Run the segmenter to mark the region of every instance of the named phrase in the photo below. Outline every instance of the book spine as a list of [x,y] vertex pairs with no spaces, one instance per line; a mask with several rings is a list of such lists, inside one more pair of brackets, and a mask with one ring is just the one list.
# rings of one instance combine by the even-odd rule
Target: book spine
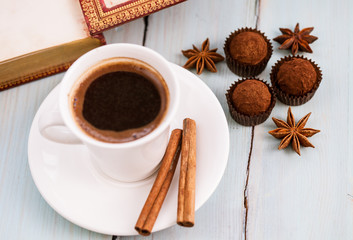
[[27,83],[45,77],[62,72],[68,69],[75,60],[85,53],[106,43],[103,34],[99,34],[92,37],[82,39],[33,52],[10,59],[0,62],[0,91],[1,91]]

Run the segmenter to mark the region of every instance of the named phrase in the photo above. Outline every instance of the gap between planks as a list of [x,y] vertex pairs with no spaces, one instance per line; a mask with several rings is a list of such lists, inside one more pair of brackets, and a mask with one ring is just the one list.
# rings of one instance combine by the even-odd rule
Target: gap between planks
[[247,167],[246,176],[246,180],[244,188],[244,207],[245,211],[244,216],[244,239],[246,240],[247,238],[247,228],[248,210],[248,192],[247,194],[248,187],[250,167],[252,150],[253,148],[254,130],[255,127],[253,125],[251,133],[251,142],[249,152]]
[[[248,185],[250,173],[251,154],[252,154],[254,138],[254,134],[255,126],[252,126],[251,136],[251,140],[249,152],[247,167],[246,174],[246,180],[244,188],[244,212],[245,210],[244,217],[244,230],[243,228],[244,234],[244,240],[247,240],[247,233],[248,213],[249,208],[248,203]],[[257,30],[259,23],[260,19],[261,1],[262,0],[256,0],[255,7],[255,27]]]

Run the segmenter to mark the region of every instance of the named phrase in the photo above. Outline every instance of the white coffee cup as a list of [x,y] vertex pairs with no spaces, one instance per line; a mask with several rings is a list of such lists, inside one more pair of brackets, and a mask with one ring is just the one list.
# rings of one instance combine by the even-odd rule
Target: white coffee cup
[[[39,119],[39,129],[42,135],[46,138],[53,141],[66,144],[84,144],[90,153],[97,167],[106,175],[115,180],[126,182],[135,182],[146,178],[153,174],[158,166],[164,154],[168,141],[170,128],[170,124],[176,113],[179,101],[179,86],[175,75],[169,63],[161,55],[150,49],[142,46],[131,44],[120,43],[118,44],[111,44],[94,49],[80,57],[67,71],[61,83],[58,103],[58,107],[51,112],[43,114]],[[69,94],[79,77],[90,68],[103,60],[116,57],[123,57],[134,58],[144,62],[150,65],[160,73],[166,82],[169,92],[169,105],[166,113],[161,123],[150,133],[143,137],[133,141],[122,143],[109,143],[98,140],[86,134],[78,125],[74,120],[70,109],[69,100]]]

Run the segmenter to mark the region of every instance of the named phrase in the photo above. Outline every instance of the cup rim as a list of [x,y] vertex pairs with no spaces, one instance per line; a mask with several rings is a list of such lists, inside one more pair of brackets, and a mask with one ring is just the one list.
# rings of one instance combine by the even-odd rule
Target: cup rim
[[[150,48],[139,45],[127,43],[117,43],[113,44],[105,45],[94,49],[84,54],[74,62],[65,74],[61,83],[60,89],[59,104],[60,112],[65,124],[81,141],[98,147],[109,148],[116,148],[121,149],[141,146],[151,141],[160,135],[170,124],[176,113],[179,106],[179,100],[180,96],[179,85],[175,73],[171,67],[171,64],[161,55]],[[71,113],[70,113],[68,97],[67,85],[72,82],[71,76],[78,71],[84,73],[89,66],[81,70],[81,66],[86,60],[97,56],[101,51],[109,48],[115,50],[129,48],[138,51],[142,51],[151,58],[153,58],[163,63],[163,67],[170,77],[170,80],[174,83],[173,89],[174,97],[173,106],[170,100],[166,115],[160,124],[150,133],[136,140],[122,143],[112,143],[100,141],[90,136],[80,129],[74,120]],[[90,65],[91,66],[106,58],[100,57],[96,62]],[[120,56],[124,58],[128,56]],[[148,63],[153,67],[153,64]],[[168,92],[171,92],[170,87]]]

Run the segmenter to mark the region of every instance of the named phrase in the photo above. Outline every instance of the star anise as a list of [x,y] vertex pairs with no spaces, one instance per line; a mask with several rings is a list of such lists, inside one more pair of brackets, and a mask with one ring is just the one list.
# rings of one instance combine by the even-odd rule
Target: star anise
[[217,62],[223,61],[224,57],[216,52],[217,48],[209,50],[209,39],[207,38],[202,44],[201,52],[195,45],[193,45],[193,49],[186,50],[182,50],[183,55],[188,58],[190,58],[188,60],[183,67],[188,69],[189,68],[196,66],[197,74],[201,74],[205,66],[209,71],[213,72],[217,72],[217,70],[215,64]]
[[315,147],[309,142],[308,138],[321,131],[316,129],[308,128],[304,128],[311,114],[311,113],[308,114],[301,119],[295,125],[295,120],[290,107],[289,106],[287,117],[287,122],[274,118],[272,118],[274,122],[278,128],[268,132],[273,136],[280,139],[283,138],[278,148],[279,150],[287,147],[292,140],[292,149],[300,155],[300,145],[307,147]]
[[300,31],[299,28],[299,23],[297,23],[293,33],[290,29],[286,28],[280,28],[280,32],[281,31],[283,35],[281,35],[273,39],[275,41],[281,44],[283,44],[278,48],[281,49],[287,49],[291,48],[292,54],[296,55],[298,51],[299,50],[311,53],[313,52],[309,45],[311,43],[312,43],[318,39],[318,37],[310,35],[309,34],[313,31],[314,27],[306,28],[305,28]]

